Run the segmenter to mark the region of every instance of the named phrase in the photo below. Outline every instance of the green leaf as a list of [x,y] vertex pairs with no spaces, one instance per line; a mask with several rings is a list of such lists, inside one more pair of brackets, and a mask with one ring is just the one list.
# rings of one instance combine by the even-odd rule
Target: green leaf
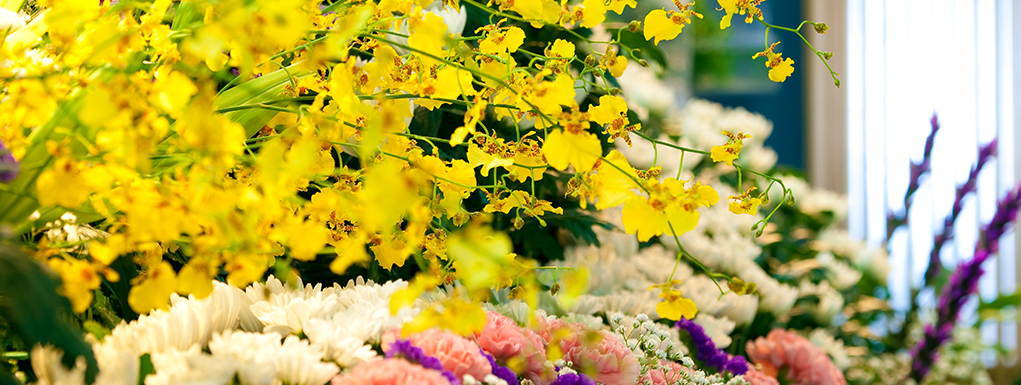
[[2,240],[0,244],[0,317],[4,318],[29,347],[38,344],[51,345],[65,352],[61,362],[68,368],[74,368],[77,357],[84,357],[87,364],[86,375],[86,383],[93,383],[98,372],[98,367],[90,345],[84,341],[82,333],[76,329],[61,316],[72,314],[69,301],[55,292],[58,282],[44,272],[41,264],[22,252],[18,246],[7,240]]
[[1008,307],[1015,307],[1021,304],[1021,290],[1014,293],[1005,295],[1001,295],[989,302],[981,301],[978,307],[978,312],[980,312],[991,310],[1001,310]]
[[22,385],[20,381],[16,378],[14,376],[12,372],[13,370],[12,366],[6,362],[0,359],[0,385]]
[[149,375],[155,372],[151,359],[150,353],[144,353],[140,358],[139,372],[138,381],[138,385],[145,385],[145,378]]

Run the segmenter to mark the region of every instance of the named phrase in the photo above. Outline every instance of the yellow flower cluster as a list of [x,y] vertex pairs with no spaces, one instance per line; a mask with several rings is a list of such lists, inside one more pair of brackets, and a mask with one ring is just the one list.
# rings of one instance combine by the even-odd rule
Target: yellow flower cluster
[[[0,63],[0,138],[24,165],[23,175],[0,192],[0,221],[20,223],[38,209],[43,221],[68,209],[112,235],[89,241],[87,257],[40,247],[38,255],[65,279],[62,290],[79,312],[86,309],[103,273],[111,281],[118,279],[108,266],[121,257],[142,266],[127,301],[139,314],[167,306],[171,293],[210,295],[216,276],[242,288],[263,278],[269,267],[330,257],[330,270],[341,275],[353,265],[375,263],[387,270],[403,267],[410,258],[424,271],[404,298],[457,278],[475,300],[493,287],[518,286],[517,296],[535,301],[533,262],[517,257],[506,234],[492,232],[485,224],[490,213],[535,217],[563,211],[537,195],[534,185],[550,170],[575,174],[567,187],[570,193],[601,208],[624,205],[624,227],[641,239],[690,231],[698,222],[698,209],[720,200],[713,187],[658,176],[658,170],[636,170],[615,150],[604,156],[601,137],[631,141],[630,133],[642,127],[629,121],[627,103],[605,79],[624,73],[636,52],[615,39],[598,53],[593,43],[573,30],[593,27],[637,4],[634,0],[585,0],[575,5],[549,0],[495,0],[488,6],[465,0],[493,15],[493,22],[463,37],[429,0],[338,1],[327,6],[312,0],[209,0],[134,2],[38,1],[42,10],[27,26],[1,37]],[[657,43],[675,38],[697,13],[676,1],[676,9],[654,11],[646,15],[644,37]],[[429,137],[408,131],[418,106],[427,111],[464,108],[463,125],[445,135]],[[425,314],[409,328],[427,327],[452,316],[462,306],[454,300]],[[561,38],[542,43],[529,40],[527,28],[548,28],[577,37],[582,46]],[[721,2],[727,14],[751,12],[759,2]],[[740,137],[721,155],[728,164],[740,153]],[[601,95],[592,103],[579,101],[579,90]],[[513,136],[485,122],[511,122]],[[457,0],[439,6],[449,15],[459,9]],[[484,204],[470,211],[464,200],[474,196]],[[589,52],[595,60],[579,60],[579,49]],[[472,322],[459,332],[478,330]],[[771,63],[780,56],[765,52]]]

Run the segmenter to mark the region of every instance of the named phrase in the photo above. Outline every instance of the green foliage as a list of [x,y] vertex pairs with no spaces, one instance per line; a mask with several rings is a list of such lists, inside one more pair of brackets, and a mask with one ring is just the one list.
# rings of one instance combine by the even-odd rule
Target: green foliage
[[65,318],[71,314],[69,301],[56,293],[57,281],[45,273],[42,266],[23,252],[14,244],[8,240],[0,240],[0,318],[6,321],[27,347],[39,344],[52,345],[65,352],[61,362],[68,368],[74,367],[77,357],[84,357],[87,364],[86,381],[91,384],[99,370],[91,348],[84,340],[81,332],[75,329]]

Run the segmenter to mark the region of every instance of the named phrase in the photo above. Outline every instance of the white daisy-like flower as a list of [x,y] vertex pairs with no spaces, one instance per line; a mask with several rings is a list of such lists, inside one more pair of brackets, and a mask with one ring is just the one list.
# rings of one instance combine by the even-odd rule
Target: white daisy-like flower
[[230,383],[235,377],[237,362],[216,357],[202,352],[198,345],[182,351],[172,347],[163,351],[152,354],[151,358],[155,373],[145,377],[145,385],[167,385],[182,384],[205,385],[225,385]]
[[277,373],[275,359],[275,355],[280,344],[280,336],[274,333],[265,334],[240,331],[229,331],[213,336],[209,343],[209,349],[213,356],[223,360],[237,362],[237,375],[242,383],[250,385],[272,385]]
[[199,300],[191,296],[184,298],[172,293],[170,310],[157,310],[150,314],[140,316],[138,320],[117,326],[103,342],[118,350],[131,351],[138,355],[146,353],[158,353],[172,347],[184,352],[193,345],[204,346],[213,334],[236,328],[244,319],[246,323],[255,322],[253,316],[247,313],[247,300],[239,289],[219,282],[214,282],[214,289],[209,297]]
[[857,284],[861,278],[862,274],[846,263],[837,259],[833,253],[826,251],[818,254],[814,259],[827,270],[827,277],[832,286],[836,289],[842,291],[851,287]]
[[64,352],[51,346],[36,345],[31,352],[31,366],[38,379],[37,385],[83,385],[85,376],[86,364],[85,357],[79,356],[76,360],[74,368],[70,369],[66,368],[61,362]]
[[277,370],[277,378],[285,384],[298,385],[321,385],[327,382],[340,371],[335,364],[321,362],[325,354],[321,346],[310,345],[308,341],[292,335],[286,338],[275,355]]
[[353,317],[351,313],[341,313],[330,320],[310,319],[306,325],[304,332],[311,342],[321,346],[325,349],[324,355],[326,359],[331,360],[344,367],[353,367],[359,363],[379,358],[377,354],[366,342],[378,326],[368,322],[362,322],[357,316]]
[[299,277],[294,287],[289,287],[271,275],[267,280],[265,286],[256,283],[246,289],[246,294],[254,301],[250,308],[252,312],[265,326],[264,332],[272,332],[284,336],[303,330],[304,325],[311,317],[322,317],[334,313],[340,308],[336,294],[337,288],[329,288],[324,291],[321,284],[303,286]]
[[802,280],[799,288],[802,296],[815,295],[818,299],[818,303],[805,306],[806,310],[818,323],[826,325],[831,323],[835,315],[843,309],[844,305],[844,297],[824,280],[818,284],[814,284],[806,280]]

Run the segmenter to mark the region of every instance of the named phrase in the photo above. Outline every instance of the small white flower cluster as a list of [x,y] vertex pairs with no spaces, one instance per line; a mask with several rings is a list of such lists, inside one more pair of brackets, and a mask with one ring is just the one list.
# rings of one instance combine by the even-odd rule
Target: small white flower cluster
[[[799,211],[812,216],[817,216],[827,212],[832,214],[837,222],[847,218],[848,206],[848,201],[845,195],[839,194],[826,190],[811,187],[808,182],[801,178],[793,175],[777,175],[783,180],[786,187],[790,189],[795,199],[795,206]],[[782,197],[783,190],[779,189],[770,190],[770,201],[779,202]]]
[[817,239],[812,242],[812,247],[818,250],[830,251],[837,255],[848,259],[858,271],[868,274],[881,283],[885,284],[891,268],[886,250],[880,247],[870,247],[863,241],[855,239],[845,230],[829,227],[819,233]]
[[[640,368],[640,379],[645,378],[644,384],[653,384],[652,376],[662,374],[667,378],[673,380],[672,384],[684,385],[707,384],[747,385],[747,383],[739,376],[728,379],[719,374],[710,375],[694,367],[694,361],[681,350],[682,345],[678,339],[676,330],[654,322],[645,314],[638,314],[635,318],[618,313],[609,316],[609,325],[617,337],[636,354],[639,360]],[[666,360],[683,363],[684,368],[678,368],[665,364]],[[659,372],[654,375],[653,371]]]
[[[323,289],[320,285],[301,285],[300,279],[293,288],[271,276],[264,285],[255,283],[244,291],[215,281],[213,293],[205,299],[172,295],[169,310],[157,310],[130,323],[122,323],[100,342],[92,344],[100,371],[97,383],[117,385],[137,383],[140,356],[150,354],[155,373],[145,378],[146,385],[193,383],[226,384],[236,378],[248,385],[303,384],[321,385],[338,373],[340,368],[379,358],[370,343],[379,341],[383,333],[400,328],[421,310],[407,306],[394,315],[390,314],[390,296],[407,287],[407,282],[397,281],[381,285],[361,279]],[[36,346],[31,357],[33,367],[40,378],[39,384],[82,384],[84,377],[85,361],[72,370],[65,369],[59,362],[62,353],[50,347]]]
[[631,316],[619,313],[611,313],[609,317],[609,327],[638,357],[644,363],[643,359],[654,360],[657,364],[660,360],[667,359],[674,361],[678,361],[685,357],[686,347],[680,343],[679,335],[676,329],[652,321],[648,315],[641,313],[636,316]]
[[[96,229],[87,224],[78,224],[76,216],[70,212],[65,212],[59,219],[54,221],[45,223],[44,227],[46,239],[52,244],[59,244],[63,243],[78,244],[92,239],[105,238],[110,235],[104,231]],[[87,253],[87,249],[79,245],[74,245],[68,249]],[[40,218],[39,211],[34,211],[30,217],[32,220]]]
[[[940,348],[936,361],[931,365],[929,373],[923,378],[921,385],[965,384],[981,385],[989,385],[993,384],[980,355],[988,348],[981,341],[982,339],[977,329],[966,327],[956,327],[951,340]],[[852,384],[872,384],[901,382],[905,385],[915,385],[915,381],[909,380],[905,381],[911,366],[911,357],[909,353],[885,353],[877,356],[851,358],[851,366],[846,373],[847,381]],[[921,327],[914,327],[912,335],[920,335]]]

